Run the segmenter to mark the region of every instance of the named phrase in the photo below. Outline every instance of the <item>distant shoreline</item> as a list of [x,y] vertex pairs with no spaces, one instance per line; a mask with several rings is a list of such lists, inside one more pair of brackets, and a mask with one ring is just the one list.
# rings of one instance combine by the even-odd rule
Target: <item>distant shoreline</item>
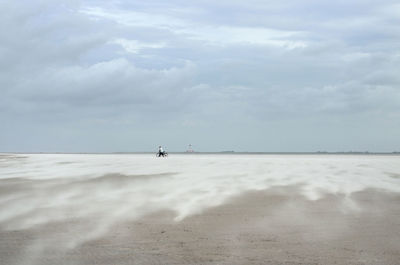
[[[167,152],[170,154],[198,155],[211,155],[209,154],[218,155],[400,155],[400,152],[394,151],[396,152],[244,152],[224,151],[219,152]],[[114,154],[118,155],[118,154],[122,155],[127,154],[155,154],[157,151],[151,152],[145,152],[0,152],[0,155],[15,154],[92,154],[105,155]]]

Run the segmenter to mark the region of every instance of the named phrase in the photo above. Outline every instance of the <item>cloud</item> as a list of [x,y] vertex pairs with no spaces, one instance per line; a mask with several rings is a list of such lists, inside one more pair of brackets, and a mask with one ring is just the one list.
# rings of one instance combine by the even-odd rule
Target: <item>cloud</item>
[[[77,108],[81,111],[90,108],[115,109],[127,108],[132,111],[144,110],[148,108],[162,112],[178,111],[185,103],[185,96],[183,92],[186,87],[191,85],[190,77],[193,71],[193,65],[188,64],[182,68],[175,68],[160,70],[148,70],[138,68],[125,59],[117,59],[95,64],[86,67],[80,66],[74,66],[55,68],[51,68],[20,83],[18,89],[10,92],[10,98],[32,104],[32,111],[39,111],[44,106],[54,105],[54,107],[67,110],[72,107]],[[170,98],[174,101],[164,100]],[[14,108],[11,104],[10,109]]]
[[[174,136],[179,129],[186,130],[186,125],[205,131],[243,130],[239,123],[247,125],[244,130],[252,132],[271,121],[280,122],[282,129],[295,131],[295,127],[313,116],[321,122],[332,119],[374,115],[369,121],[353,118],[363,128],[370,123],[381,126],[381,120],[396,117],[400,103],[398,88],[400,84],[397,71],[400,67],[398,20],[396,16],[399,5],[394,1],[338,1],[334,2],[310,0],[302,3],[269,1],[213,1],[190,2],[176,0],[168,3],[160,1],[140,2],[115,1],[65,2],[42,1],[38,3],[4,2],[0,4],[4,14],[0,19],[0,84],[0,117],[3,123],[13,124],[7,133],[9,142],[16,141],[11,132],[34,125],[39,128],[52,128],[57,131],[70,120],[79,120],[83,124],[99,123],[106,124],[131,124],[133,129],[146,131],[158,124],[166,130],[165,135]],[[88,129],[81,125],[76,125],[78,135]],[[398,126],[385,125],[388,131],[398,131]],[[397,139],[391,138],[392,146],[400,145]],[[295,125],[287,125],[287,120],[296,120]]]
[[107,11],[100,7],[88,7],[82,8],[79,12],[89,15],[91,18],[96,20],[101,19],[107,19],[126,26],[154,27],[164,29],[171,29],[184,25],[184,23],[182,20],[160,14],[155,14],[143,12],[131,11],[117,10],[111,11]]
[[88,7],[81,10],[82,13],[86,14],[95,19],[106,19],[111,20],[128,27],[147,27],[167,30],[183,38],[205,42],[214,45],[221,45],[223,46],[236,43],[263,45],[270,45],[289,48],[306,47],[306,41],[296,40],[291,37],[302,35],[302,32],[286,31],[261,27],[225,26],[221,26],[209,25],[195,22],[158,14],[133,11],[107,11],[100,8]]
[[166,46],[166,44],[161,42],[162,43],[152,43],[142,42],[135,40],[129,40],[121,38],[113,40],[109,43],[113,44],[117,44],[123,47],[127,52],[134,53],[138,53],[143,49],[149,48],[154,49],[162,48]]

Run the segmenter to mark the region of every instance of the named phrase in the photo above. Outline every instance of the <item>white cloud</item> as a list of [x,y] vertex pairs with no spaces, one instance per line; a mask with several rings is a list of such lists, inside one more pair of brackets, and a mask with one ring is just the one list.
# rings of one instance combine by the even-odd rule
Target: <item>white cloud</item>
[[[207,23],[200,23],[179,19],[164,15],[143,12],[114,10],[110,11],[97,7],[88,7],[81,10],[81,12],[97,19],[108,19],[125,26],[134,27],[150,27],[160,29],[168,30],[182,38],[201,41],[211,45],[225,46],[231,44],[264,45],[273,46],[290,49],[297,48],[303,48],[307,46],[306,40],[301,38],[306,33],[295,31],[288,31],[268,28],[258,27],[230,26],[223,26],[207,25]],[[125,47],[129,51],[136,52],[145,45],[134,41],[128,42],[124,40],[117,42]],[[161,48],[162,44],[155,44],[157,48]]]
[[123,47],[127,52],[134,53],[138,53],[143,49],[149,49],[147,48],[153,49],[157,49],[166,47],[166,45],[164,42],[154,43],[143,42],[136,40],[130,40],[122,38],[118,38],[111,41],[109,43],[113,44],[117,44]]
[[214,45],[226,46],[232,44],[239,44],[262,45],[274,46],[292,49],[295,48],[303,48],[307,46],[306,42],[302,40],[298,40],[292,39],[301,35],[301,32],[284,31],[265,28],[236,27],[220,26],[216,27],[208,26],[203,26],[201,27],[196,27],[194,30],[193,27],[188,27],[184,29],[175,31],[178,33],[185,34],[191,39],[198,40]]
[[80,10],[81,13],[89,15],[91,18],[100,19],[107,19],[126,26],[147,27],[151,27],[165,29],[171,29],[182,26],[186,23],[182,21],[182,20],[167,16],[159,14],[148,13],[135,11],[113,10],[105,10],[100,7],[87,7]]

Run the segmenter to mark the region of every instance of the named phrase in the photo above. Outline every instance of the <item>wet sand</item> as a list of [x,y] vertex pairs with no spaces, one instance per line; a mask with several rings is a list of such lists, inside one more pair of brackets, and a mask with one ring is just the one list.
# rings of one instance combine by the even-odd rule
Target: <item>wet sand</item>
[[270,189],[263,191],[250,192],[237,196],[220,206],[209,208],[198,214],[189,216],[180,221],[175,221],[176,213],[169,211],[159,211],[136,220],[124,220],[115,224],[108,232],[101,236],[74,246],[64,244],[72,237],[79,238],[79,233],[74,233],[86,226],[90,227],[91,220],[73,219],[50,223],[22,230],[8,230],[0,226],[0,265],[23,264],[84,264],[88,265],[95,264],[272,264],[386,264],[400,264],[400,194],[373,189],[353,193],[348,196],[340,194],[326,194],[320,199],[313,201],[301,196],[297,186]]

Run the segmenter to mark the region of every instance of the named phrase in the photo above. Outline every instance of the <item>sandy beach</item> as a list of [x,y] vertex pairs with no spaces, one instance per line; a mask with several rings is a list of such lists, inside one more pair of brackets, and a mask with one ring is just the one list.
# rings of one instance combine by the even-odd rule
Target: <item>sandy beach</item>
[[[149,156],[114,156],[112,165],[120,169],[120,173],[115,173],[114,168],[101,168],[102,175],[88,171],[87,165],[94,166],[93,161],[102,164],[101,157],[84,157],[88,162],[72,169],[74,161],[83,161],[81,156],[61,156],[54,160],[54,155],[43,157],[2,156],[0,187],[0,258],[0,264],[220,264],[400,264],[400,202],[398,165],[399,157],[344,157],[315,156],[311,157],[227,156],[188,157],[158,161]],[[59,167],[65,171],[59,176],[49,171],[48,158],[52,158],[53,167]],[[372,182],[366,178],[354,179],[360,173],[374,173]],[[223,173],[228,173],[227,178],[240,184],[231,186],[224,181]],[[210,172],[209,180],[205,175],[195,178],[200,169]],[[153,172],[141,173],[151,163]],[[292,164],[292,171],[283,171],[287,164]],[[121,170],[129,163],[137,165],[124,169],[132,174]],[[322,175],[329,182],[322,182],[317,176]],[[181,174],[174,174],[171,168],[179,169]],[[86,173],[75,175],[75,168]],[[215,172],[218,167],[224,172]],[[292,182],[291,178],[302,180]],[[310,177],[307,182],[303,175]]]

